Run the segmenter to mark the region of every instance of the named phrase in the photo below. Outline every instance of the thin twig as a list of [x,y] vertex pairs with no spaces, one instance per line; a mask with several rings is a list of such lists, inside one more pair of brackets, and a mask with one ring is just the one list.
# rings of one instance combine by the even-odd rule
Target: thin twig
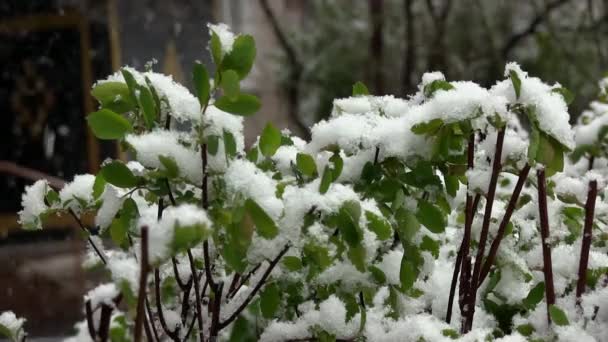
[[95,328],[93,320],[93,313],[90,300],[86,300],[85,304],[85,308],[86,318],[88,330],[92,340],[96,340],[96,335]]
[[286,245],[277,256],[272,261],[260,280],[255,286],[248,296],[238,308],[231,314],[229,318],[224,321],[220,323],[219,328],[220,330],[227,326],[238,317],[239,314],[246,308],[249,303],[255,296],[260,289],[264,284],[266,280],[270,275],[272,271],[282,257],[288,250],[290,246]]
[[216,289],[217,289],[214,293],[213,305],[212,310],[212,320],[210,328],[210,340],[213,341],[217,340],[218,333],[221,329],[220,324],[219,325],[220,319],[221,306],[224,284],[221,280],[217,285]]
[[176,279],[176,281],[181,290],[184,291],[185,289],[187,284],[183,283],[179,272],[177,266],[177,261],[175,257],[172,257],[171,259],[173,267],[173,271]]
[[570,0],[557,0],[547,4],[544,10],[540,13],[536,15],[527,27],[523,30],[512,35],[507,41],[501,51],[503,58],[507,58],[510,52],[519,42],[521,40],[535,33],[542,22],[546,20],[550,16],[551,12],[555,10],[566,3]]
[[[452,310],[455,293],[456,283],[461,266],[462,260],[467,258],[470,244],[470,235],[471,227],[469,222],[471,222],[475,211],[473,209],[471,201],[471,196],[468,192],[468,183],[467,185],[467,194],[465,206],[465,224],[463,238],[458,253],[453,273],[448,302],[448,307],[446,315],[446,322],[450,323],[452,314]],[[467,150],[467,166],[470,171],[474,166],[475,134],[473,131],[469,136]],[[476,199],[480,198],[476,195]]]
[[156,341],[160,341],[159,337],[158,332],[154,323],[153,317],[149,302],[148,298],[146,298],[145,303],[147,314],[150,320],[150,323],[154,337]]
[[526,164],[519,173],[517,182],[508,204],[504,215],[500,224],[494,240],[492,244],[485,262],[482,269],[478,283],[478,287],[482,284],[488,274],[497,254],[501,242],[504,236],[507,226],[516,207],[521,191],[522,190],[528,175],[530,169],[530,165],[526,163]]
[[162,302],[160,290],[160,285],[161,281],[160,276],[160,272],[157,267],[154,271],[154,277],[155,297],[157,312],[161,326],[166,335],[170,337],[174,341],[179,341],[179,337],[177,333],[177,330],[173,331],[169,330],[164,315],[164,311],[162,306]]
[[110,324],[111,314],[113,310],[111,306],[102,303],[101,310],[99,328],[98,334],[101,342],[105,342],[108,340]]
[[258,264],[250,271],[243,277],[242,276],[238,286],[235,287],[232,292],[228,293],[226,297],[229,299],[233,298],[234,296],[240,289],[249,279],[259,268],[261,264],[262,263]]
[[183,291],[182,298],[181,312],[182,322],[185,323],[188,314],[190,309],[189,298],[193,283],[193,277],[191,276],[189,280],[182,291]]
[[196,305],[196,310],[199,332],[199,338],[200,342],[204,342],[204,337],[202,311],[202,305],[200,291],[200,281],[197,275],[193,255],[189,249],[187,252],[191,269],[192,277],[194,282]]
[[4,160],[0,160],[0,173],[12,175],[20,178],[25,179],[32,181],[36,181],[41,179],[45,179],[51,187],[57,190],[61,189],[66,183],[63,179],[49,175],[39,171],[19,165],[13,162]]
[[478,245],[478,249],[476,257],[469,290],[470,290],[467,324],[465,328],[467,333],[472,327],[474,314],[477,289],[477,285],[479,281],[480,272],[488,234],[498,177],[501,169],[501,162],[505,131],[506,127],[502,127],[498,132],[497,136],[495,152],[492,168],[491,176],[487,195],[485,211]]
[[555,296],[553,278],[550,241],[549,240],[550,231],[549,226],[547,204],[546,179],[544,168],[537,171],[538,186],[537,184],[539,210],[541,234],[541,240],[543,256],[543,270],[545,281],[545,289],[547,309],[547,315],[548,323],[551,323],[549,309],[551,305],[555,304]]
[[137,308],[135,325],[134,340],[136,342],[140,342],[142,335],[142,329],[144,314],[144,305],[146,297],[146,291],[148,268],[148,227],[144,225],[141,229],[141,254],[140,259],[141,261],[140,274],[138,296]]
[[580,304],[581,295],[585,292],[586,280],[588,264],[589,254],[592,238],[592,231],[596,199],[597,195],[597,180],[593,180],[589,182],[589,187],[587,199],[585,207],[585,219],[580,258],[576,291],[577,304]]
[[209,247],[208,242],[206,239],[203,243],[204,263],[205,274],[210,284],[210,286],[215,292],[215,289],[217,285],[214,280],[213,278],[210,261],[209,252]]
[[103,264],[107,264],[107,260],[105,256],[98,247],[91,237],[89,231],[71,208],[68,208],[68,211],[78,224],[81,229],[87,234],[87,237],[88,241],[95,251],[101,260]]

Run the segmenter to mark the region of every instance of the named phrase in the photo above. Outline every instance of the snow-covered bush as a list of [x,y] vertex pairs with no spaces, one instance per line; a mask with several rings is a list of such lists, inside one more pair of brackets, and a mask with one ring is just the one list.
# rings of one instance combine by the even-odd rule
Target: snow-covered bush
[[[447,81],[440,72],[426,73],[416,93],[406,99],[370,96],[362,83],[353,85],[353,97],[335,100],[330,118],[314,125],[308,142],[268,124],[252,148],[244,148],[243,118],[259,110],[258,98],[240,91],[239,82],[249,74],[256,53],[252,36],[231,33],[224,25],[211,25],[210,51],[216,66],[213,80],[200,62],[193,70],[194,95],[166,75],[126,67],[92,87],[101,109],[87,117],[91,129],[99,139],[116,140],[133,157],[133,161],[107,160],[98,175],[80,175],[58,192],[43,180],[27,188],[20,217],[25,229],[41,229],[47,216],[66,211],[80,223],[83,213],[96,212],[95,229],[83,226],[91,245],[84,266],[107,269],[108,281],[85,295],[84,321],[76,325],[75,341],[187,340],[272,341],[421,341],[501,339],[505,341],[602,340],[608,336],[608,231],[606,128],[606,104],[597,102],[573,129],[566,106],[572,95],[559,85],[548,85],[522,71],[516,63],[507,64],[504,79],[488,89],[471,82]],[[19,341],[22,321],[3,313],[0,330]]]

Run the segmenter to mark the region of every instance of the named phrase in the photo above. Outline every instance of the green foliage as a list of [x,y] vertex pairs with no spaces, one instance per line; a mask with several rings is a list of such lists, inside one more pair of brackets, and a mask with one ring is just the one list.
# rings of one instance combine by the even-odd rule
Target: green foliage
[[296,157],[296,164],[301,173],[309,177],[316,177],[317,173],[317,167],[315,162],[312,156],[308,154],[302,153],[298,153]]
[[235,98],[239,95],[240,91],[239,76],[234,70],[228,70],[222,72],[221,78],[221,86],[225,96],[229,98]]
[[253,95],[241,93],[237,95],[232,97],[227,96],[223,96],[218,99],[214,104],[217,108],[226,112],[237,115],[245,116],[249,116],[254,114],[260,109],[261,105],[258,98]]
[[552,304],[549,308],[549,312],[552,322],[556,324],[556,325],[563,326],[569,325],[569,321],[567,316],[565,312],[557,306]]
[[239,35],[235,40],[231,51],[223,59],[221,65],[221,70],[233,70],[236,72],[240,79],[244,79],[248,74],[253,64],[256,54],[256,49],[255,42],[252,36],[248,35]]
[[256,225],[258,234],[264,238],[271,239],[275,237],[278,233],[278,228],[272,219],[255,201],[251,199],[246,199],[245,206],[255,225]]
[[444,80],[435,80],[430,83],[424,87],[424,95],[427,97],[432,97],[438,90],[448,91],[455,88],[450,83]]
[[210,94],[209,75],[204,65],[199,62],[195,62],[193,70],[193,81],[195,88],[197,97],[201,106],[203,107],[209,102]]
[[513,85],[513,86],[515,93],[517,99],[519,99],[521,92],[521,80],[518,75],[516,71],[512,70],[509,71],[509,76]]
[[135,108],[135,104],[132,100],[128,87],[125,83],[119,82],[103,82],[95,85],[91,92],[92,96],[99,102],[102,108],[118,113],[123,113],[131,111]]
[[264,156],[269,157],[273,156],[278,148],[281,146],[281,132],[269,122],[265,127],[260,137],[259,146],[260,150]]
[[87,116],[87,121],[89,126],[96,137],[103,140],[114,140],[121,139],[128,133],[132,131],[132,127],[128,120],[123,117],[122,116],[107,109],[102,109]]
[[125,164],[119,161],[113,161],[106,164],[102,167],[100,171],[102,175],[106,182],[121,188],[129,188],[137,186],[138,182],[137,178]]
[[367,87],[362,82],[358,81],[352,87],[352,96],[362,96],[369,95],[369,91]]
[[260,295],[260,306],[263,317],[268,319],[273,318],[279,307],[281,300],[281,295],[278,286],[274,283],[266,285],[266,286]]

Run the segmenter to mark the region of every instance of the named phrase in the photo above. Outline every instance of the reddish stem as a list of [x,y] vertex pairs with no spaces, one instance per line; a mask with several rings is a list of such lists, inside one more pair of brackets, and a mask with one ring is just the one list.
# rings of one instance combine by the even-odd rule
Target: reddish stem
[[141,342],[144,313],[144,306],[146,295],[146,289],[148,270],[148,227],[144,225],[141,229],[141,256],[140,258],[141,264],[138,297],[135,326],[134,339],[135,342]]
[[537,185],[538,194],[539,213],[542,243],[543,261],[543,270],[545,282],[545,289],[547,309],[547,317],[549,325],[551,322],[549,311],[549,307],[555,303],[555,297],[553,277],[552,267],[551,250],[549,239],[550,233],[548,217],[547,202],[546,181],[545,170],[540,168],[537,172],[538,186]]
[[592,231],[594,214],[596,197],[597,197],[597,181],[595,180],[589,182],[589,187],[587,199],[585,207],[585,216],[584,231],[582,239],[581,253],[579,265],[576,293],[577,302],[580,306],[580,297],[585,291],[589,254],[592,238]]
[[257,293],[265,283],[267,278],[269,277],[272,271],[282,257],[289,249],[289,245],[286,245],[277,256],[272,261],[269,266],[266,270],[262,277],[248,296],[235,311],[231,314],[229,318],[219,324],[219,330],[223,329],[236,319],[241,312],[246,308],[250,301],[254,298]]
[[467,323],[464,330],[467,332],[471,330],[474,316],[477,290],[477,285],[479,281],[480,271],[488,235],[497,182],[501,167],[501,162],[504,138],[505,134],[505,126],[498,131],[494,158],[492,167],[492,171],[487,196],[484,216],[480,236],[477,254],[475,259],[475,263],[469,290],[468,315]]
[[519,173],[517,183],[512,194],[504,215],[500,224],[494,240],[482,269],[478,283],[478,287],[482,284],[489,272],[494,262],[501,242],[504,237],[507,225],[509,224],[511,217],[516,207],[520,195],[528,175],[530,169],[530,165],[526,163]]
[[[203,320],[202,315],[202,303],[200,295],[200,280],[197,274],[196,270],[193,255],[189,249],[187,252],[191,269],[192,277],[194,284],[196,304],[196,310],[199,332],[199,338],[200,342],[204,342]],[[207,243],[207,241],[204,242]]]
[[[456,283],[463,259],[467,259],[470,246],[470,236],[471,226],[468,222],[472,222],[473,213],[474,213],[473,209],[472,198],[468,191],[468,184],[467,186],[467,194],[465,206],[465,224],[463,237],[457,256],[453,273],[449,296],[448,305],[446,316],[446,322],[450,324],[451,318],[456,286]],[[469,170],[474,167],[474,153],[475,133],[471,133],[469,137],[467,151],[467,165]],[[460,292],[462,292],[462,281],[461,284],[461,288]]]

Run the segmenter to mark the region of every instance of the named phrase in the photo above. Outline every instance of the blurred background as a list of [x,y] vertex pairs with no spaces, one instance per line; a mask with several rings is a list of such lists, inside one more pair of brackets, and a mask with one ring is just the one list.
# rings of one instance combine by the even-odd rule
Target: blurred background
[[91,84],[126,65],[142,69],[147,62],[155,60],[154,71],[166,73],[191,88],[190,72],[195,59],[209,63],[207,22],[229,24],[234,31],[252,34],[257,42],[257,56],[253,71],[244,87],[261,98],[263,105],[261,112],[246,121],[246,141],[251,144],[268,121],[303,137],[308,137],[308,125],[329,116],[333,98],[349,96],[353,82],[363,81],[374,95],[391,94],[402,98],[415,92],[421,76],[426,71],[441,70],[449,80],[472,80],[488,87],[501,78],[506,61],[517,61],[531,74],[550,82],[559,82],[577,96],[571,107],[572,120],[596,96],[597,82],[608,70],[608,0],[163,0],[1,0],[0,5],[0,132],[0,311],[10,309],[27,318],[26,329],[34,336],[59,336],[70,334],[74,322],[82,318],[82,295],[101,275],[82,272],[80,265],[84,242],[70,217],[53,219],[43,231],[27,232],[18,229],[16,217],[23,188],[44,174],[70,180],[76,174],[94,172],[105,158],[118,156],[117,145],[96,141],[86,128],[85,116],[96,109],[89,92]]

